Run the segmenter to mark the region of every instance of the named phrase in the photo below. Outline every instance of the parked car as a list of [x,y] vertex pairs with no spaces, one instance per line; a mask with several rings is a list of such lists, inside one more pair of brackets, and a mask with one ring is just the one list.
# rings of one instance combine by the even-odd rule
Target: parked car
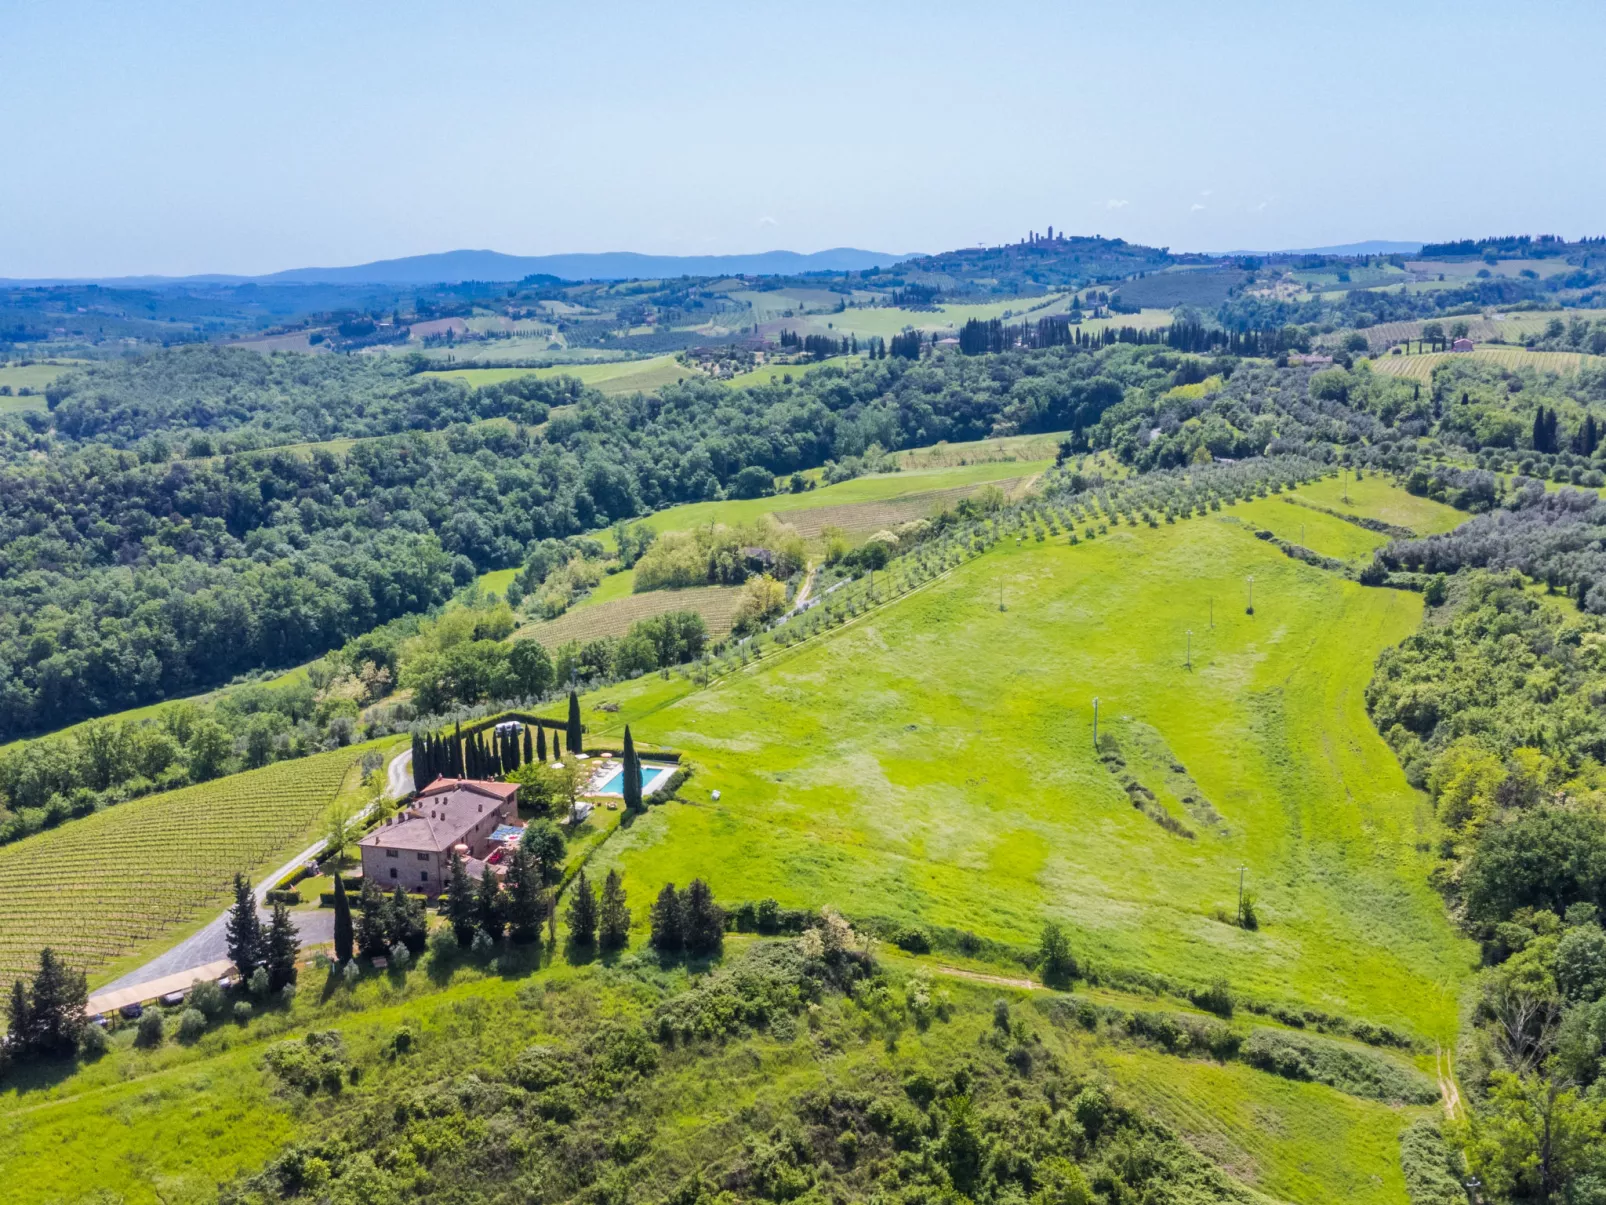
[[132,1020],[136,1020],[142,1016],[144,1009],[142,1004],[136,1002],[122,1006],[119,1010],[120,1015],[125,1019]]

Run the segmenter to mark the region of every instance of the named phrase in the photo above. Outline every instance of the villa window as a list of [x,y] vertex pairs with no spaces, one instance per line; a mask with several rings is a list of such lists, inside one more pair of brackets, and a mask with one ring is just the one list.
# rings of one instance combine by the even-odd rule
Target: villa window
[[399,857],[399,851],[395,849],[388,849],[385,851],[388,858],[395,858]]
[[420,882],[428,882],[428,872],[427,871],[420,871],[419,876]]
[[397,879],[399,875],[397,868],[392,867],[390,870],[390,878]]
[[418,852],[416,856],[419,861],[427,861],[430,855],[426,852]]

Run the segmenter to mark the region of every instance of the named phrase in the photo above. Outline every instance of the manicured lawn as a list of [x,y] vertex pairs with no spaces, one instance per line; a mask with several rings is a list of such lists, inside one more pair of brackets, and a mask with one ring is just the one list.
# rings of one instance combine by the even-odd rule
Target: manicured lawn
[[[664,881],[706,876],[722,899],[774,897],[790,907],[834,903],[848,913],[964,930],[1026,946],[1048,916],[1065,921],[1079,950],[1097,961],[1203,983],[1223,974],[1238,988],[1448,1038],[1456,1030],[1458,989],[1476,960],[1427,882],[1431,814],[1367,719],[1361,698],[1376,654],[1414,630],[1422,609],[1418,595],[1359,586],[1285,557],[1242,525],[1211,517],[1150,530],[1122,528],[1090,544],[1005,546],[838,633],[674,700],[654,678],[650,707],[626,685],[605,693],[625,706],[616,716],[587,713],[593,727],[632,722],[638,737],[681,749],[700,767],[678,803],[656,809],[605,847],[598,859],[622,865],[633,892],[653,895]],[[1091,750],[1090,705],[1100,695],[1104,723],[1127,747],[1132,771],[1197,838],[1174,836],[1138,810]],[[1214,917],[1235,906],[1238,866],[1259,898],[1263,930],[1250,934]],[[1182,765],[1224,823],[1204,825],[1179,797],[1168,763]],[[1246,577],[1254,575],[1255,616],[1244,614]],[[1192,629],[1193,671],[1183,668],[1185,632]],[[996,607],[1002,579],[1010,610]]]

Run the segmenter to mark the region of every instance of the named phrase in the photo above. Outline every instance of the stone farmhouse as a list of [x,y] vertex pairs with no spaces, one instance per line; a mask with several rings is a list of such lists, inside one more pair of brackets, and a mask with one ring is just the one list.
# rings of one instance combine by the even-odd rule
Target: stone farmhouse
[[411,804],[360,841],[363,876],[388,892],[399,886],[408,892],[437,896],[446,886],[453,848],[458,848],[476,878],[483,870],[483,859],[492,850],[491,835],[499,826],[516,822],[518,784],[465,779],[439,778],[415,796]]

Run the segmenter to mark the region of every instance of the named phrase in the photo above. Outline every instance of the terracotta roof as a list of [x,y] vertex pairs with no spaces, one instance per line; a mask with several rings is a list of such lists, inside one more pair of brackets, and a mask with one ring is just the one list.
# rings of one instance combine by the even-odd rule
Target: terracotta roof
[[518,784],[483,780],[461,779],[438,777],[430,785],[417,793],[415,799],[461,789],[473,791],[501,800],[515,797],[519,789]]
[[515,797],[518,785],[472,780],[439,779],[419,795],[408,808],[361,840],[362,846],[445,852],[464,840],[489,813]]

